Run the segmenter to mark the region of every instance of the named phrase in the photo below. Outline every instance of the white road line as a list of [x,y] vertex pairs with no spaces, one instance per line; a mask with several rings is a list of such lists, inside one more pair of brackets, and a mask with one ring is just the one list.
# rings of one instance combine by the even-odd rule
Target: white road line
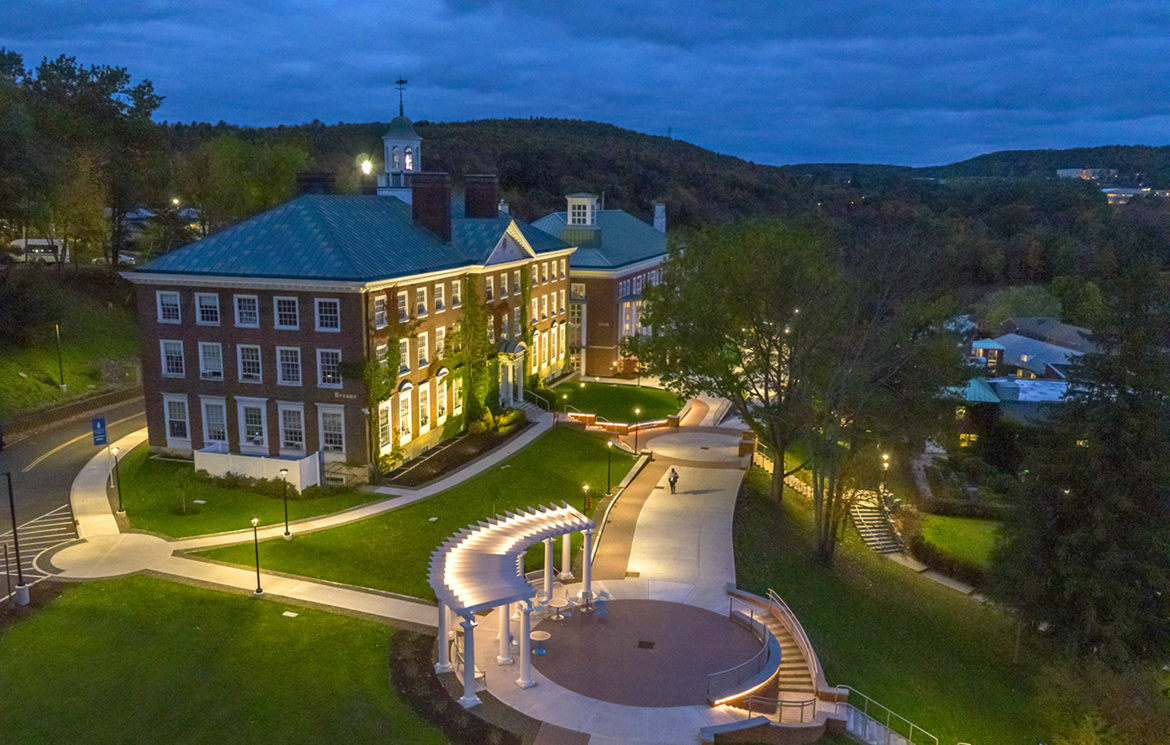
[[[41,554],[63,543],[76,539],[77,535],[69,505],[65,504],[18,526],[21,551],[20,568],[27,585],[35,584],[49,576],[36,567],[36,558]],[[0,535],[0,546],[8,546],[9,568],[9,575],[15,583],[16,568],[15,553],[13,549],[12,530]],[[0,601],[6,600],[9,595],[2,595]],[[0,573],[4,572],[4,566],[0,563]],[[0,588],[7,588],[6,581]]]

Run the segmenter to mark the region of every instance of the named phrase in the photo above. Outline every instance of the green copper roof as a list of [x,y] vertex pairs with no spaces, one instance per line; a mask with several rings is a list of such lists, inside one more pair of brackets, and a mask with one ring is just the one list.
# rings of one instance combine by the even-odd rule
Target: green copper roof
[[611,269],[665,255],[667,251],[666,235],[652,226],[621,210],[602,210],[597,212],[597,226],[569,226],[564,212],[553,213],[534,222],[533,227],[559,238],[567,244],[580,246],[573,256],[572,263],[575,268],[590,269]]
[[415,130],[413,124],[412,120],[402,115],[400,115],[392,120],[382,138],[390,137],[409,138],[419,139],[420,137]]
[[495,218],[462,218],[462,203],[452,209],[452,240],[447,243],[412,221],[410,206],[393,197],[327,195],[306,195],[150,261],[135,272],[146,274],[169,273],[297,279],[323,279],[349,281],[370,281],[484,263],[511,223],[515,222],[537,253],[568,248],[563,242],[502,214]]

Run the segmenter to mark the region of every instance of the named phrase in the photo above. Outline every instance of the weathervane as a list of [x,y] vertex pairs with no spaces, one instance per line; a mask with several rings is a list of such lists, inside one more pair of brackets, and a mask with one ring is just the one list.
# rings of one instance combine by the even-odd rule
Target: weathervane
[[407,80],[400,78],[394,83],[399,93],[399,116],[404,116],[403,101],[403,90],[407,84]]

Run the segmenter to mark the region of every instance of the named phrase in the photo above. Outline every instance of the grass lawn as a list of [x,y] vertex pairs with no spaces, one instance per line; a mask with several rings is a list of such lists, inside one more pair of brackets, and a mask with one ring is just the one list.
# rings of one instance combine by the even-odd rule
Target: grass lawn
[[388,649],[393,630],[373,622],[297,607],[295,619],[282,616],[285,606],[144,577],[133,577],[73,586],[41,610],[0,633],[0,669],[4,669],[4,695],[0,697],[0,720],[6,741],[26,744],[87,743],[320,743],[341,740],[347,743],[444,743],[447,739],[400,701],[389,680]]
[[[252,517],[258,517],[261,525],[283,523],[283,499],[240,489],[227,488],[196,480],[192,463],[149,458],[145,446],[140,446],[122,459],[119,470],[125,508],[132,527],[173,537],[181,537],[248,528]],[[323,515],[379,499],[381,495],[349,489],[314,498],[289,498],[289,520]],[[182,514],[182,499],[185,494],[189,514]],[[196,499],[206,500],[204,505],[194,505]]]
[[[555,399],[554,405],[563,411],[566,403],[586,413],[592,413],[614,422],[634,423],[640,419],[645,421],[663,419],[670,414],[677,414],[685,403],[676,394],[662,389],[614,384],[584,383],[570,381],[551,389]],[[641,408],[641,415],[635,415],[635,408]]]
[[[556,427],[495,468],[426,500],[364,521],[298,537],[291,541],[269,541],[261,546],[261,563],[268,569],[376,588],[427,599],[435,598],[426,579],[429,557],[436,546],[456,531],[479,520],[504,511],[566,501],[581,509],[582,484],[589,483],[596,494],[605,491],[608,452],[603,438]],[[202,556],[245,565],[254,560],[251,545],[241,545],[212,550]],[[618,484],[634,462],[633,457],[613,449],[612,483]],[[561,561],[558,545],[555,561]]]
[[[57,283],[55,270],[48,269],[46,287],[60,295],[53,304],[60,304],[61,355],[67,392],[60,392],[55,332],[52,322],[35,328],[30,346],[16,347],[3,341],[3,352],[0,356],[0,417],[6,418],[17,412],[81,397],[116,384],[116,381],[103,381],[99,366],[102,360],[124,360],[137,365],[138,353],[138,337],[133,311],[122,302],[130,291],[124,282],[120,289],[109,280],[88,282],[89,273],[66,275],[62,283]],[[24,271],[26,267],[15,267],[14,272]]]
[[1019,664],[1011,664],[1015,628],[1011,620],[1001,613],[942,587],[868,551],[849,529],[831,570],[811,562],[811,514],[806,501],[786,489],[784,505],[778,509],[767,497],[766,474],[754,469],[736,511],[735,528],[737,582],[740,587],[762,595],[771,586],[788,602],[811,638],[831,684],[848,684],[937,735],[942,743],[1035,743],[1044,740],[1053,723],[1040,714],[1035,700],[1041,687],[1033,683],[1039,656],[1025,645]]
[[983,568],[989,567],[1000,522],[992,520],[934,515],[923,515],[922,526],[922,535],[925,540],[952,557]]

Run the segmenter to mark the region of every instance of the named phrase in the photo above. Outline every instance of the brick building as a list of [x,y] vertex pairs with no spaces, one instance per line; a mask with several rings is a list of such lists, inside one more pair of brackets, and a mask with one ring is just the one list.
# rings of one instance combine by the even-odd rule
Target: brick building
[[[464,337],[465,287],[473,286],[489,322],[483,330],[492,359],[498,362],[498,404],[509,405],[522,399],[525,376],[556,377],[567,367],[568,265],[573,247],[498,211],[498,188],[495,176],[466,176],[464,200],[452,200],[448,175],[418,172],[418,149],[411,152],[410,204],[394,195],[372,196],[306,195],[166,255],[124,275],[136,285],[149,442],[152,451],[225,453],[268,459],[303,459],[316,455],[324,481],[366,479],[370,463],[398,446],[410,457],[461,429],[466,394],[458,346]],[[353,371],[368,362],[398,357],[398,371],[385,371],[394,392],[369,410],[366,379]],[[528,295],[527,314],[519,306]]]
[[569,343],[570,361],[573,368],[593,376],[608,376],[619,372],[632,373],[637,361],[622,355],[622,342],[629,337],[650,333],[641,323],[642,289],[660,282],[660,266],[667,254],[664,204],[656,203],[653,226],[621,210],[599,209],[597,195],[571,194],[566,197],[567,211],[550,214],[534,222],[533,226],[564,242],[579,247],[573,255],[570,274]]

